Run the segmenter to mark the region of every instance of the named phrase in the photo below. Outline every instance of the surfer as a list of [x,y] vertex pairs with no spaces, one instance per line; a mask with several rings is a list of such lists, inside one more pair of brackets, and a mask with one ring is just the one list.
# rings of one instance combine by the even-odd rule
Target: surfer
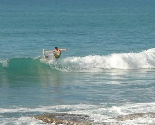
[[[69,49],[60,49],[57,47],[55,47],[55,49],[51,51],[47,51],[45,52],[53,53],[54,57],[56,58],[60,58],[61,54],[61,51],[65,51]],[[48,56],[47,57],[44,53],[45,58],[49,57]]]

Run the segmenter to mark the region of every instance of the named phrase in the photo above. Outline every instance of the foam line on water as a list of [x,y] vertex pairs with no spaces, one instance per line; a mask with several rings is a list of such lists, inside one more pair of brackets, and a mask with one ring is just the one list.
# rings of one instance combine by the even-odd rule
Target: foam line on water
[[[90,118],[96,122],[102,123],[103,122],[119,122],[112,118],[122,115],[125,115],[139,113],[144,113],[155,112],[154,105],[155,107],[155,103],[153,102],[151,103],[140,103],[126,104],[118,106],[109,106],[106,104],[95,105],[87,104],[66,105],[47,106],[42,106],[35,108],[13,107],[9,109],[1,108],[0,110],[0,121],[7,124],[8,123],[20,123],[29,123],[38,124],[36,123],[41,121],[37,121],[31,117],[34,115],[36,115],[46,113],[63,112],[73,114],[85,114],[90,116]],[[125,123],[123,124],[128,125],[129,123],[132,125],[139,123],[148,123],[155,122],[155,118],[145,117],[139,117],[138,119],[123,121],[118,121],[121,123]],[[8,113],[13,115],[19,113],[19,114],[19,116],[20,117],[3,117],[4,114],[8,114]],[[1,121],[2,117],[3,119],[3,121]],[[30,116],[27,114],[31,114]],[[22,115],[20,115],[20,114],[24,114]]]

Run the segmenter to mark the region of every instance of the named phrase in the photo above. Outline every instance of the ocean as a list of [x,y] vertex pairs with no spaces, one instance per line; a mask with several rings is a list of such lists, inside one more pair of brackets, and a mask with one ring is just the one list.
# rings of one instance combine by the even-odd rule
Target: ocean
[[[58,113],[81,114],[89,115],[94,122],[101,124],[105,122],[109,123],[113,122],[113,125],[151,125],[155,124],[155,118],[149,117],[142,117],[135,119],[123,121],[117,121],[111,118],[124,115],[155,112],[155,22],[155,0],[13,0],[0,0],[0,125],[39,125],[44,124],[42,121],[36,120],[33,116],[46,113]],[[56,47],[70,50],[62,52],[61,58],[57,59],[49,59],[45,61],[41,61],[42,55],[42,49],[48,50],[52,50]]]

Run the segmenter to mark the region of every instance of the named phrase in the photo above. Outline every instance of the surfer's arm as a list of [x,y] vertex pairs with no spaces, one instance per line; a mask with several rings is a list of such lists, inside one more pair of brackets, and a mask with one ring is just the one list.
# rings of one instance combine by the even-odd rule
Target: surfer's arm
[[49,50],[51,51],[47,51],[45,52],[51,53],[55,51],[53,50]]
[[69,50],[67,49],[61,49],[59,50],[64,51]]

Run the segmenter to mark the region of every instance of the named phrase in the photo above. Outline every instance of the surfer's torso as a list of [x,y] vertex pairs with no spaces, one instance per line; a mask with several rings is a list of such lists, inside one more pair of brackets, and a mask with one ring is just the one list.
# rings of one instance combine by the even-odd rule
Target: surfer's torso
[[61,52],[61,50],[60,49],[56,49],[55,48],[54,53],[55,58],[60,58]]

